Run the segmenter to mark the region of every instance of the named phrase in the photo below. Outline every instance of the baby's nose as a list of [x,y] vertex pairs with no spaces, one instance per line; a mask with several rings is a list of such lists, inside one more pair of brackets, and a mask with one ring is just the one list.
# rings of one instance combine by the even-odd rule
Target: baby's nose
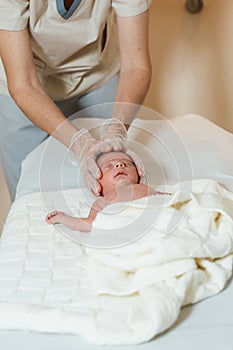
[[115,165],[116,168],[121,167],[119,168],[124,168],[125,166],[126,165],[122,162],[118,161]]

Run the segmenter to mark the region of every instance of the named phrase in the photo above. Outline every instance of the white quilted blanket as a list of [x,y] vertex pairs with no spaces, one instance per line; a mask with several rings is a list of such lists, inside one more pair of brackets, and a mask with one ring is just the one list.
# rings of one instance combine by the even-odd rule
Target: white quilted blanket
[[[212,180],[193,180],[192,191],[178,184],[166,188],[174,193],[170,196],[165,196],[162,202],[160,196],[151,196],[149,202],[145,198],[129,203],[119,210],[119,204],[112,205],[111,209],[117,208],[114,214],[100,213],[96,219],[93,232],[84,237],[92,237],[99,232],[97,228],[107,228],[122,227],[136,228],[147,229],[146,233],[131,243],[115,249],[93,249],[75,243],[60,232],[59,226],[48,225],[44,220],[46,213],[43,199],[40,193],[30,194],[15,201],[11,208],[0,242],[0,329],[19,329],[43,332],[75,333],[80,335],[89,341],[100,344],[134,344],[146,341],[170,327],[176,320],[182,306],[193,303],[220,292],[232,274],[233,250],[233,194],[222,187]],[[80,190],[65,190],[64,195],[70,208],[80,215],[87,214],[89,209],[80,195]],[[60,194],[55,192],[47,195],[46,202],[61,210]],[[146,222],[145,218],[151,218],[154,214],[157,219]],[[148,209],[149,215],[143,216]]]

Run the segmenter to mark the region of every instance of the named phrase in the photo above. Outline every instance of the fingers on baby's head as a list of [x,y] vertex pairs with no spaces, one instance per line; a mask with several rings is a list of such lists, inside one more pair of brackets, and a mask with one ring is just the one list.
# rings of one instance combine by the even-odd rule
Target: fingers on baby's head
[[123,161],[125,158],[125,160],[129,160],[134,162],[132,158],[124,152],[122,151],[110,151],[112,152],[107,152],[99,154],[99,155],[96,160],[100,168],[101,168],[101,165],[108,161],[115,160],[113,159],[118,159]]
[[126,153],[132,160],[134,163],[136,167],[138,173],[139,179],[138,183],[145,184],[147,183],[145,173],[145,169],[142,161],[136,153],[130,150],[127,150]]

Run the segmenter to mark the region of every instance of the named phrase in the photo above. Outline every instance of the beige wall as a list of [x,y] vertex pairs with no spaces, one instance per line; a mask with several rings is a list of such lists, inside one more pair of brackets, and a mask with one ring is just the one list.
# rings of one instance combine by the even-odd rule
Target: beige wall
[[[233,70],[232,66],[233,58],[233,23],[232,19],[233,5],[233,0],[204,0],[205,7],[201,13],[194,15],[187,12],[184,6],[185,0],[152,0],[150,20],[150,44],[153,69],[153,77],[151,86],[145,104],[168,118],[189,113],[198,113],[230,131],[233,132],[233,99],[231,95],[233,90]],[[10,205],[9,196],[0,170],[0,230]]]
[[150,44],[153,69],[153,79],[145,104],[167,117],[172,117],[194,112],[200,114],[232,132],[233,132],[233,100],[232,96],[233,86],[233,70],[232,66],[233,58],[233,23],[232,19],[233,9],[233,0],[204,0],[204,7],[202,12],[194,15],[187,12],[184,5],[185,0],[152,0],[150,24]]

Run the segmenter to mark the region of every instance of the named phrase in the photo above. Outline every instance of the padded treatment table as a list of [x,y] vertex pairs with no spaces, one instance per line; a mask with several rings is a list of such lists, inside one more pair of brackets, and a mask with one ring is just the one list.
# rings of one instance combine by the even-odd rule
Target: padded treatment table
[[[232,159],[233,135],[198,115],[186,115],[166,121],[162,119],[158,120],[144,120],[136,119],[129,133],[130,144],[142,158],[146,171],[148,181],[150,185],[171,184],[185,180],[203,178],[212,178],[233,192],[233,164]],[[233,290],[232,278],[225,289],[218,295],[194,305],[183,308],[179,317],[174,326],[148,343],[137,345],[138,350],[150,350],[154,349],[169,350],[173,347],[182,350],[210,349],[215,350],[232,350],[233,342],[233,314],[232,310]],[[16,199],[30,193],[41,191],[51,191],[59,189],[68,189],[83,185],[82,179],[77,179],[77,168],[68,161],[66,148],[55,140],[50,138],[34,150],[23,162],[22,173],[17,189],[17,195]],[[6,350],[16,349],[21,350],[31,348],[35,350],[44,349],[54,349],[58,350],[69,349],[97,350],[103,347],[89,343],[77,335],[61,334],[46,334],[33,332],[11,331],[0,331],[0,348]],[[91,128],[94,134],[99,132],[96,128],[102,121],[96,118],[90,120],[83,118],[78,121],[80,127]],[[113,346],[117,350],[134,350],[136,346]],[[110,345],[103,348],[110,349]]]

